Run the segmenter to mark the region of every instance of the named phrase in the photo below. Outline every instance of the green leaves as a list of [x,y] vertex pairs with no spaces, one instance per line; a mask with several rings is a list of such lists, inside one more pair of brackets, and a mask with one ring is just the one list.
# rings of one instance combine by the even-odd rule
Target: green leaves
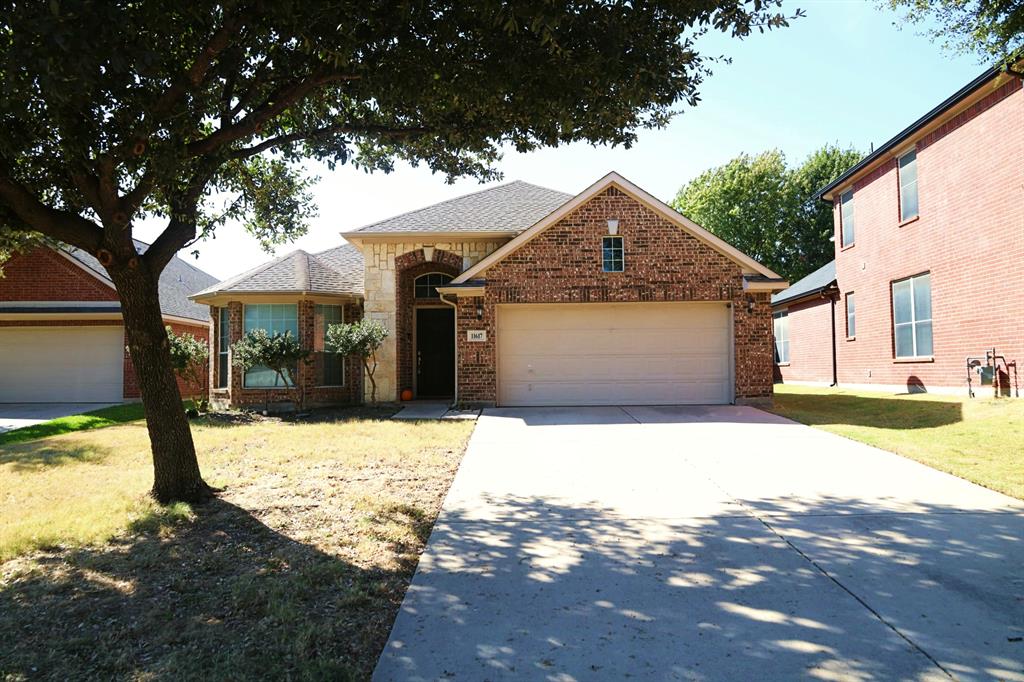
[[265,329],[256,329],[249,332],[241,339],[231,346],[232,363],[245,371],[255,367],[266,367],[276,372],[289,387],[294,385],[293,371],[299,362],[307,359],[311,353],[290,332],[270,334]]
[[926,25],[925,34],[940,42],[945,49],[960,53],[978,54],[986,63],[995,59],[1001,61],[1004,67],[1013,67],[1013,62],[1024,57],[1020,50],[1024,47],[1024,4],[1019,0],[887,0],[884,4],[901,13],[905,21],[915,25]]
[[205,366],[209,353],[208,343],[187,332],[180,335],[175,334],[171,327],[167,325],[166,330],[168,338],[170,353],[173,367],[178,374],[182,375],[195,365]]
[[356,322],[352,323],[330,325],[327,331],[325,341],[325,347],[331,351],[344,356],[357,356],[363,358],[369,358],[378,350],[389,333],[388,329],[380,322],[373,319],[365,318]]
[[826,145],[812,154],[798,167],[789,169],[782,151],[771,150],[755,156],[741,155],[723,166],[708,170],[681,188],[672,204],[674,208],[726,241],[792,281],[796,281],[834,258],[832,209],[829,205],[818,200],[815,193],[863,157],[859,152]]

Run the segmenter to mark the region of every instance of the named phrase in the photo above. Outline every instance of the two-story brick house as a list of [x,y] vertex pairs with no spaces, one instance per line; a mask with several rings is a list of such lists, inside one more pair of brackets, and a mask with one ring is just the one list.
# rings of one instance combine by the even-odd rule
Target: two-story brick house
[[[996,374],[1004,387],[1014,384],[1014,362],[1024,361],[1024,318],[1019,301],[1019,274],[1024,264],[1024,91],[1020,74],[990,69],[877,149],[820,192],[820,199],[832,203],[835,217],[835,261],[772,297],[778,378],[785,382],[875,386],[886,390],[954,392],[967,391],[968,357],[982,356],[993,348],[1001,357]],[[975,389],[983,377],[976,367],[971,374]]]

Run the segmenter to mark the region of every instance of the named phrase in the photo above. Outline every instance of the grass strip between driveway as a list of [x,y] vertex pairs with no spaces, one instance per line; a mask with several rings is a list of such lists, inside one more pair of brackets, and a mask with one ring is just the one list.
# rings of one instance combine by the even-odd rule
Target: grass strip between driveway
[[0,434],[0,446],[10,444],[25,442],[42,438],[73,432],[101,428],[141,419],[145,416],[140,402],[111,406],[80,414],[62,417],[37,424],[16,429]]
[[787,385],[776,385],[773,413],[898,454],[1019,499],[1024,499],[1024,400],[1014,398],[966,397],[929,394],[899,394]]
[[244,415],[203,417],[191,424],[205,478],[225,490],[210,505],[158,507],[146,495],[152,475],[145,423],[137,422],[3,446],[0,453],[0,639],[6,643],[0,662],[0,679],[367,679],[372,672],[474,426],[464,421],[408,422],[387,420],[385,410],[352,409],[297,422]]

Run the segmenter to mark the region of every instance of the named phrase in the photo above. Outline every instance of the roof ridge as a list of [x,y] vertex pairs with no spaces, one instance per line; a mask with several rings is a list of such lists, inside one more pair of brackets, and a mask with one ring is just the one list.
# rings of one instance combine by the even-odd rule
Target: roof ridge
[[485,187],[480,189],[432,204],[384,218],[376,221],[348,231],[353,233],[362,231],[370,227],[409,216],[414,214],[458,201],[487,192],[509,187],[518,184],[527,185],[548,191],[566,195],[570,198],[572,195],[562,192],[530,183],[520,180],[513,180],[508,182],[489,187]]

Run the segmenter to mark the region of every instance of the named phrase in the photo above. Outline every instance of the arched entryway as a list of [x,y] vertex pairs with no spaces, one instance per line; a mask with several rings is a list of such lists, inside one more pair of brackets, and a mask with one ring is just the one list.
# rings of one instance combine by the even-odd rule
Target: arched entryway
[[454,309],[442,301],[435,288],[447,283],[461,272],[462,260],[457,254],[434,249],[428,261],[422,248],[396,257],[396,324],[399,391],[411,390],[416,399],[437,399],[453,397],[455,388],[455,324]]

